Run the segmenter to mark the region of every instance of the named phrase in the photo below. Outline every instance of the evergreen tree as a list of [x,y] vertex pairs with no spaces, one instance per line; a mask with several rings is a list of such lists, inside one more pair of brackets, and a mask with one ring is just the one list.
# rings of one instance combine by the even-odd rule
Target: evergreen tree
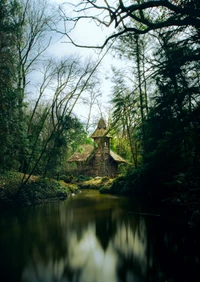
[[17,7],[16,2],[10,2],[3,0],[0,4],[0,167],[3,169],[10,169],[18,167],[19,143],[19,138],[21,127],[21,118],[19,115],[18,94],[15,83],[16,79],[17,68],[16,53],[17,53],[16,46],[16,34],[18,31],[18,27],[14,23],[12,19],[13,15],[17,12]]
[[196,49],[198,48],[197,44],[186,45],[187,39],[178,41],[174,32],[167,32],[163,34],[159,34],[159,39],[161,46],[155,54],[159,63],[157,66],[157,71],[155,77],[158,89],[154,98],[154,106],[151,110],[146,124],[146,128],[148,133],[147,139],[148,149],[148,153],[146,156],[146,162],[153,166],[158,175],[161,183],[177,179],[178,175],[188,175],[197,169],[197,159],[199,155],[199,145],[197,141],[198,137],[199,122],[196,114],[199,110],[199,92],[200,86],[198,77],[199,63],[190,58],[195,58]]

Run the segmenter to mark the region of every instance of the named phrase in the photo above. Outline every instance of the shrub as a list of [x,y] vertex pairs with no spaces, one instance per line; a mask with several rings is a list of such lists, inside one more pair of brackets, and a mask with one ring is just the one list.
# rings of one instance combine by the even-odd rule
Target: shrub
[[109,177],[103,177],[101,180],[102,183],[105,183],[109,181]]
[[92,177],[83,175],[79,175],[77,178],[77,182],[81,182],[90,180],[94,179]]
[[73,179],[73,176],[71,175],[62,175],[60,178],[60,180],[62,180],[67,183],[71,183]]
[[110,190],[112,194],[124,194],[123,192],[125,184],[126,184],[126,178],[124,176],[120,176],[122,177],[117,178],[113,183]]
[[104,185],[106,186],[101,187],[99,190],[100,193],[103,194],[110,194],[111,192],[110,186]]

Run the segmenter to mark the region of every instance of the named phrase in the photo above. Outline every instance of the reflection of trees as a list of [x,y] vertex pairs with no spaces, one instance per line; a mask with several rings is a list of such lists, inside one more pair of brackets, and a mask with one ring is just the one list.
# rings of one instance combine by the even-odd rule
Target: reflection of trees
[[135,220],[127,220],[121,221],[117,229],[117,231],[113,241],[113,245],[118,253],[121,260],[119,261],[118,270],[119,277],[121,278],[121,281],[135,281],[135,279],[140,279],[137,281],[142,281],[145,279],[147,270],[147,236],[146,225],[144,219],[138,217],[134,217]]
[[105,252],[95,234],[95,224],[94,222],[87,226],[81,239],[78,241],[76,234],[70,237],[69,245],[69,249],[70,259],[68,267],[72,268],[74,271],[74,273],[79,273],[79,277],[76,281],[86,282],[95,281],[99,282],[104,281],[108,281],[112,282],[117,281],[116,273],[115,269],[116,265],[116,259],[115,254],[112,249],[108,248]]
[[[133,220],[128,217],[119,210],[121,217],[116,217],[116,205],[107,206],[107,211],[103,202],[104,209],[102,211],[99,206],[94,206],[90,203],[82,209],[80,203],[72,202],[67,209],[65,205],[60,205],[60,221],[61,231],[64,236],[60,235],[60,239],[65,239],[63,245],[67,251],[59,258],[54,252],[48,253],[48,261],[44,261],[43,256],[37,255],[38,266],[33,272],[33,264],[30,264],[24,273],[25,277],[29,273],[32,266],[32,272],[39,273],[45,281],[50,281],[47,274],[51,273],[49,277],[56,277],[57,281],[66,281],[97,282],[106,281],[113,282],[118,281],[117,275],[122,279],[119,281],[134,281],[132,279],[145,277],[147,264],[146,259],[146,235],[145,222],[141,220]],[[71,204],[76,206],[76,208],[72,208]]]
[[[101,197],[82,199],[78,196],[70,199],[65,203],[54,204],[20,210],[16,212],[15,216],[7,216],[7,221],[0,217],[1,238],[0,245],[1,251],[0,255],[3,271],[0,277],[7,277],[3,281],[23,281],[35,281],[92,282],[161,281],[180,281],[179,277],[185,271],[178,268],[179,275],[176,271],[178,260],[186,270],[188,264],[196,275],[199,263],[198,257],[199,241],[195,240],[185,232],[170,229],[166,234],[166,226],[159,224],[162,222],[151,219],[147,220],[133,214],[129,214],[123,209],[124,205],[123,199]],[[195,246],[196,254],[192,258]],[[193,278],[186,281],[198,281]]]
[[[134,220],[126,215],[117,218],[112,216],[112,209],[106,213],[104,212],[101,220],[93,221],[87,227],[84,232],[79,240],[75,229],[73,236],[69,236],[69,242],[70,268],[78,271],[80,278],[76,281],[88,281],[86,282],[95,281],[99,282],[102,281],[118,281],[120,276],[120,281],[134,281],[136,278],[140,280],[145,279],[147,268],[147,260],[146,256],[147,252],[147,247],[146,228],[144,220],[140,220],[139,217]],[[107,239],[107,247],[105,247],[105,236]]]
[[[68,199],[67,203],[52,204],[39,207],[34,207],[27,209],[27,213],[19,213],[12,222],[9,234],[15,234],[15,239],[13,242],[13,250],[19,243],[22,250],[18,249],[13,264],[15,264],[18,256],[20,255],[22,263],[20,267],[22,274],[23,281],[64,281],[99,282],[106,281],[113,282],[118,281],[117,274],[117,269],[123,268],[125,263],[128,264],[131,257],[135,256],[135,262],[139,256],[139,248],[143,249],[141,244],[139,231],[142,235],[142,224],[139,224],[138,230],[134,230],[135,222],[130,220],[124,212],[124,199],[120,203],[119,199],[102,197],[88,198],[81,201],[81,197]],[[138,264],[143,263],[142,256],[143,252],[141,250]],[[23,271],[23,264],[26,265]]]

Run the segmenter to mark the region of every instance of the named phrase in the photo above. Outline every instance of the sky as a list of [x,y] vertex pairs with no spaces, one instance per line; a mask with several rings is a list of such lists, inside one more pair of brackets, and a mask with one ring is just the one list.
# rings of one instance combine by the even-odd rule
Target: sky
[[[94,22],[86,20],[81,20],[71,32],[70,35],[77,44],[84,45],[102,45],[109,34],[114,30],[113,27],[103,29],[95,24]],[[96,49],[79,48],[70,43],[68,39],[64,37],[60,38],[62,36],[56,35],[53,39],[50,47],[48,51],[51,55],[55,56],[60,57],[71,54],[78,54],[84,57],[91,57],[95,60],[98,60],[99,56],[103,56],[102,55],[106,49],[99,55],[100,50]],[[100,78],[102,82],[101,87],[102,94],[102,98],[100,102],[102,106],[102,112],[106,119],[108,118],[108,112],[109,103],[111,92],[111,79],[112,75],[111,66],[113,65],[118,66],[122,63],[118,61],[111,54],[107,54],[103,60],[102,64],[100,68],[101,76]],[[84,121],[87,116],[87,108],[83,107],[83,105],[78,104],[75,109],[75,113]],[[94,107],[93,113],[94,117],[99,111],[98,107]],[[63,2],[63,0],[55,0],[59,4]],[[103,2],[102,0],[98,0],[99,3]],[[76,0],[73,0],[73,4]]]
[[[102,97],[99,98],[99,103],[100,107],[96,105],[93,107],[91,123],[95,122],[95,126],[102,114],[105,120],[108,121],[111,108],[111,102],[110,104],[112,86],[111,79],[113,75],[111,68],[112,66],[119,67],[123,63],[112,56],[109,52],[104,58],[99,69],[99,79],[101,82],[101,87]],[[40,60],[40,63],[49,57],[58,58],[62,58],[75,55],[81,56],[83,60],[87,60],[91,56],[94,61],[98,62],[99,58],[103,55],[107,48],[106,46],[103,51],[96,49],[80,48],[76,47],[71,43],[69,43],[69,39],[55,32],[51,33],[52,38],[51,43],[44,55]],[[83,20],[78,23],[75,28],[71,31],[70,35],[74,42],[81,45],[102,45],[108,35],[114,31],[114,27],[108,28],[102,28],[98,26],[93,22],[88,20]],[[42,78],[41,72],[42,68],[39,66],[31,77],[28,86],[29,95],[27,99],[34,101],[36,100],[38,91]],[[86,123],[88,117],[89,107],[83,104],[81,98],[72,112],[84,123]],[[48,90],[44,98],[45,102],[52,98],[51,93],[53,92]],[[46,0],[52,3],[60,4],[64,2],[64,0]],[[59,23],[59,29],[63,30],[63,24]],[[72,4],[80,0],[71,0]],[[103,0],[97,0],[98,3],[103,3]],[[72,10],[68,13],[72,16]],[[87,93],[83,94],[87,96]]]

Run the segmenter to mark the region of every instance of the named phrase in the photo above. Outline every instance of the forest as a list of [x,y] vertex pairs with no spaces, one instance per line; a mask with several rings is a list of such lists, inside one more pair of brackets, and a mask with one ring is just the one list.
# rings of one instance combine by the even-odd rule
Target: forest
[[[79,145],[90,142],[88,137],[89,129],[97,118],[92,111],[100,96],[99,66],[108,53],[121,62],[120,68],[111,65],[112,75],[110,79],[111,89],[109,110],[104,114],[103,106],[99,111],[105,115],[111,129],[112,137],[112,149],[128,161],[131,165],[121,169],[120,177],[116,179],[111,188],[112,193],[131,195],[143,201],[151,201],[159,205],[168,202],[188,207],[194,213],[199,215],[200,191],[200,60],[200,4],[198,0],[172,0],[152,1],[148,0],[112,1],[95,1],[91,0],[75,1],[59,4],[36,0],[1,0],[0,5],[0,169],[2,175],[6,172],[17,172],[22,175],[20,185],[24,190],[32,176],[49,177],[57,179],[62,175],[72,174],[66,161]],[[48,50],[51,46],[53,37],[58,35],[79,48],[90,48],[96,51],[104,52],[99,60],[83,60],[75,55],[71,54],[59,59],[49,55]],[[78,24],[85,20],[94,22],[100,28],[112,29],[102,45],[78,44],[71,34]],[[88,107],[87,121],[83,122],[75,111],[78,103]],[[36,74],[39,70],[38,79],[35,88],[31,86]]]

